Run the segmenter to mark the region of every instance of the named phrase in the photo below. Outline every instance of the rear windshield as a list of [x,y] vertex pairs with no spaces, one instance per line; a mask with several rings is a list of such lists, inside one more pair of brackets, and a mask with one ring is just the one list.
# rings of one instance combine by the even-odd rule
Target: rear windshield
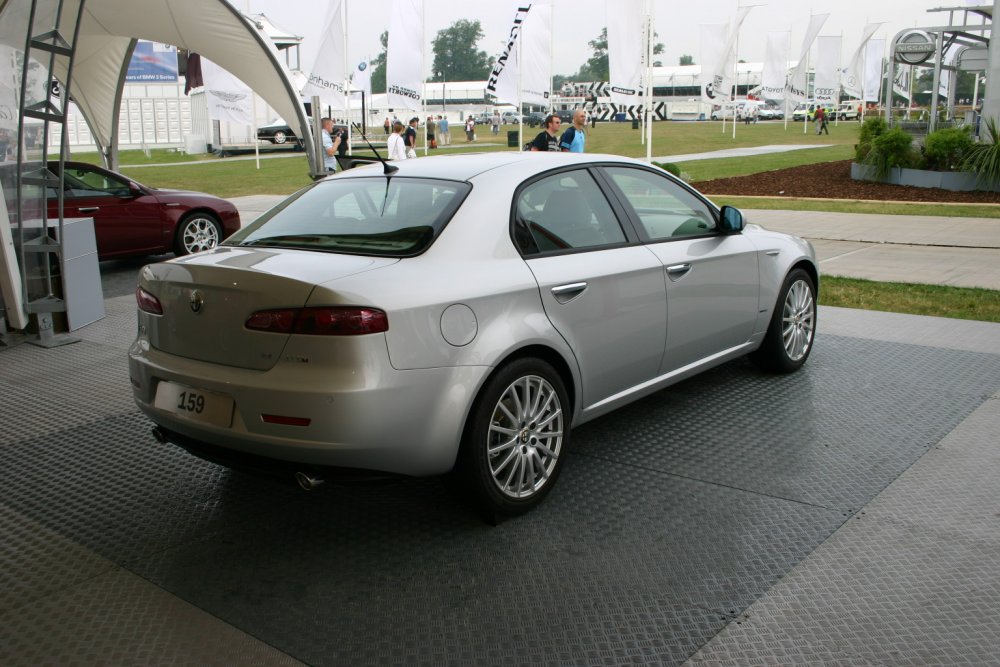
[[336,178],[320,182],[297,193],[227,240],[225,245],[297,248],[342,253],[381,256],[410,256],[419,254],[428,248],[453,215],[472,187],[467,183],[432,179],[378,176],[369,178]]

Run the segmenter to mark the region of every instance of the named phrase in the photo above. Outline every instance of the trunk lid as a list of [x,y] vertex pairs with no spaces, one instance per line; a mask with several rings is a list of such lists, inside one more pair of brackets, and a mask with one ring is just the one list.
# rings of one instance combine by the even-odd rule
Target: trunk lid
[[307,251],[221,247],[212,251],[144,267],[140,274],[140,286],[160,300],[164,315],[144,317],[150,343],[156,349],[185,358],[256,370],[268,370],[278,361],[290,335],[249,330],[243,325],[251,314],[261,310],[303,307],[317,284],[394,264],[398,259],[333,254]]

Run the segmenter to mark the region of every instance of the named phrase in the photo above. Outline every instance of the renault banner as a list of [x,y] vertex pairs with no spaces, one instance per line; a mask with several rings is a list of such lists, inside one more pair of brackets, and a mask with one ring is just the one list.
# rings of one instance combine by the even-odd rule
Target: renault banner
[[617,0],[606,3],[609,68],[610,73],[609,86],[611,100],[613,104],[625,106],[639,105],[641,95],[641,82],[645,57],[643,30],[643,0]]

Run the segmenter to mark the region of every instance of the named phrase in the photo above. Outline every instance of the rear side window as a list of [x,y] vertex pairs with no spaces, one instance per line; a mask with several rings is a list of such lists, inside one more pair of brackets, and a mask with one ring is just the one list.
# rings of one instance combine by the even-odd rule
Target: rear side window
[[283,247],[375,256],[414,256],[427,249],[454,214],[471,189],[468,183],[441,180],[399,177],[338,178],[320,182],[290,198],[226,241],[225,245]]
[[515,241],[521,253],[527,255],[556,251],[599,248],[626,242],[626,237],[616,216],[594,179],[586,170],[576,170],[557,174],[540,180],[523,189],[517,199],[514,225]]

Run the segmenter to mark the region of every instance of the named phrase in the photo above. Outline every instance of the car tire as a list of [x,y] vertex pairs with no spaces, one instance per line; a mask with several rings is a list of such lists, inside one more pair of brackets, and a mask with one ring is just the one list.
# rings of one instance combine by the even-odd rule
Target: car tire
[[760,347],[751,354],[751,359],[763,370],[775,373],[793,373],[805,363],[813,347],[817,319],[816,288],[812,277],[803,269],[795,269],[785,278],[764,339]]
[[272,140],[274,144],[284,144],[287,140],[287,136],[284,132],[280,131],[276,131],[273,136]]
[[536,358],[521,358],[503,367],[490,378],[480,392],[470,413],[463,436],[456,471],[468,491],[488,514],[510,516],[524,513],[541,502],[555,484],[567,451],[571,413],[567,392],[560,376],[548,363]]
[[223,237],[222,227],[218,220],[209,213],[197,212],[186,216],[179,222],[175,235],[174,250],[175,256],[182,256],[216,247]]

